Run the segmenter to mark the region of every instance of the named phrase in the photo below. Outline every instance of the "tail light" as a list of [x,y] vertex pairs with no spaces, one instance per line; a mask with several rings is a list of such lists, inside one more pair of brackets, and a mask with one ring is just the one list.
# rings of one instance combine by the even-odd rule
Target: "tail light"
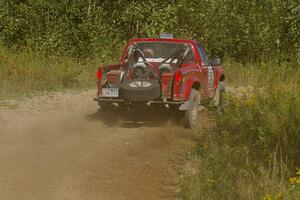
[[97,75],[97,78],[98,82],[97,83],[98,91],[97,95],[100,96],[102,95],[102,80],[101,82],[102,76],[102,70],[103,69],[99,68],[96,75]]
[[181,83],[183,79],[183,75],[182,74],[180,71],[177,71],[175,74],[175,82],[177,83]]
[[100,80],[101,80],[102,74],[102,69],[100,67],[97,72],[97,79]]
[[182,96],[182,88],[183,76],[181,72],[179,71],[178,70],[175,74],[174,79],[173,92],[173,96],[174,100],[180,100]]

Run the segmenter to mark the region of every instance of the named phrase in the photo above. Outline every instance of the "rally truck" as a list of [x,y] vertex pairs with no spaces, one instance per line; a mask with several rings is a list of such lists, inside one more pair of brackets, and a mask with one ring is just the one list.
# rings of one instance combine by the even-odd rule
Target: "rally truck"
[[162,37],[158,38],[139,38],[130,40],[124,49],[119,64],[99,67],[97,74],[97,83],[98,91],[96,100],[102,109],[120,109],[124,108],[126,110],[140,108],[144,106],[160,105],[166,108],[175,109],[183,113],[183,122],[186,128],[194,128],[197,126],[199,105],[210,102],[216,95],[220,82],[224,81],[224,75],[221,67],[219,58],[210,59],[202,45],[198,42],[194,40],[187,40],[168,37]]

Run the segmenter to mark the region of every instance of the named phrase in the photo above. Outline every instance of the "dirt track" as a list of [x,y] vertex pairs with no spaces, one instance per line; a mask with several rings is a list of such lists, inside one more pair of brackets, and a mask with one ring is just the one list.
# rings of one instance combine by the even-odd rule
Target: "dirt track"
[[147,199],[151,200],[170,199],[177,199],[178,188],[174,164],[180,164],[183,154],[189,150],[193,144],[190,138],[193,133],[184,129],[173,120],[169,113],[150,114],[146,119],[147,123],[141,123],[135,115],[134,122],[120,121],[111,116],[109,119],[97,112],[98,107],[92,100],[95,93],[94,89],[86,92],[76,93],[58,93],[33,98],[21,101],[1,103],[0,110],[0,200],[42,200],[88,199],[107,200],[138,200]]

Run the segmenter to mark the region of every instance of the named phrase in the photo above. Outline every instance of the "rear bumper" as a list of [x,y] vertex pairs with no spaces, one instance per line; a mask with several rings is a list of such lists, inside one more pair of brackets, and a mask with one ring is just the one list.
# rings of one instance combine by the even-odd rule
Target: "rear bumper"
[[93,99],[95,100],[93,101],[102,102],[107,102],[116,103],[119,102],[124,103],[126,102],[122,99],[114,98],[106,98],[98,97]]
[[[96,97],[98,98],[94,98],[94,101],[100,102],[104,102],[119,103],[126,103],[124,104],[129,103],[127,104],[136,103],[134,102],[130,102],[123,99],[117,98],[110,98]],[[151,101],[142,102],[138,102],[138,103],[155,104],[162,104],[177,105],[181,105],[185,102],[183,101],[177,101],[161,100],[149,100]]]

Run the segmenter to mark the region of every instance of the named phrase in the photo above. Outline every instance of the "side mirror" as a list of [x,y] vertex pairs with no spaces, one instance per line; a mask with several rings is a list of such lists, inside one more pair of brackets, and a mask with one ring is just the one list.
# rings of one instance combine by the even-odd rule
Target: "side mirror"
[[211,58],[210,64],[213,66],[219,66],[221,63],[220,58],[213,58],[212,60]]

